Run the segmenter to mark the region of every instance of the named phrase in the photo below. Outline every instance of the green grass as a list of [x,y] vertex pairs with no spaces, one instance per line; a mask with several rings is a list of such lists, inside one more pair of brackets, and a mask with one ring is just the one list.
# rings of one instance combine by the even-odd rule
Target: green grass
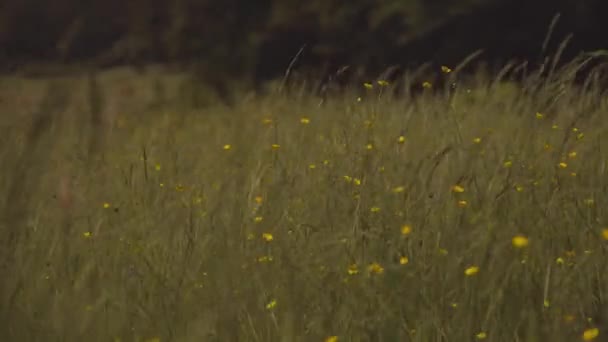
[[[0,142],[1,235],[0,337],[5,341],[287,341],[370,341],[501,341],[578,341],[586,329],[599,328],[598,342],[608,336],[606,313],[608,236],[601,234],[608,225],[608,130],[606,93],[598,84],[575,85],[570,78],[574,63],[543,81],[532,75],[519,85],[481,76],[462,85],[448,97],[442,91],[414,96],[388,96],[390,86],[367,89],[359,84],[319,105],[319,99],[304,91],[244,98],[233,106],[192,107],[192,93],[165,97],[161,81],[143,82],[114,99],[115,86],[105,86],[92,79],[51,79],[32,84],[14,78],[1,81],[3,100]],[[521,234],[530,242],[523,248],[513,247],[512,238]],[[479,267],[477,275],[465,275],[466,268]],[[137,96],[150,93],[148,103]]]

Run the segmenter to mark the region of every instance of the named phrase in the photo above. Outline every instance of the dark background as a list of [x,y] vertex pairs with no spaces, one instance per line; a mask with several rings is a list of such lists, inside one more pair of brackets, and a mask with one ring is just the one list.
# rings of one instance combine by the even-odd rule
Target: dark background
[[424,62],[453,65],[477,49],[485,49],[481,61],[499,63],[512,59],[538,61],[541,57],[541,47],[552,19],[557,13],[561,14],[545,54],[553,53],[566,36],[572,32],[573,38],[564,53],[566,59],[581,52],[606,48],[608,44],[608,0],[418,0],[221,0],[3,0],[0,4],[0,71],[12,72],[26,65],[41,64],[57,66],[76,65],[90,65],[105,67],[128,64],[168,63],[176,65],[196,65],[204,74],[216,77],[258,82],[280,76],[301,47],[306,45],[297,63],[297,68],[334,69],[342,65],[363,65],[372,70],[381,70],[391,65],[414,66]]

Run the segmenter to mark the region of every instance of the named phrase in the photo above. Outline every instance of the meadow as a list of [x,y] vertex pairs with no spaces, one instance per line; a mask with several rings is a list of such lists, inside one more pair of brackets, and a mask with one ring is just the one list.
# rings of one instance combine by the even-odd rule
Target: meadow
[[[36,80],[5,76],[0,81],[1,140],[0,257],[0,340],[5,341],[327,341],[410,341],[414,342],[513,341],[531,342],[604,341],[608,336],[608,211],[608,101],[598,72],[581,81],[574,76],[587,59],[581,58],[561,68],[547,68],[512,81],[507,76],[517,71],[507,68],[494,76],[481,72],[452,88],[428,80],[419,94],[393,93],[394,84],[380,81],[353,85],[322,100],[301,86],[261,95],[238,95],[231,106],[211,102],[211,92],[177,77],[137,77],[123,71],[88,77],[67,76]],[[447,77],[458,78],[457,69],[442,68]]]

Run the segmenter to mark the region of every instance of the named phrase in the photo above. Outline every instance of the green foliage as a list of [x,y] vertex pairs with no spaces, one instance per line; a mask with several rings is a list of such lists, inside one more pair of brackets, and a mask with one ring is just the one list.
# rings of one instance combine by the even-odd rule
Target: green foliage
[[319,99],[293,86],[288,91],[255,99],[242,97],[231,107],[200,103],[193,83],[171,79],[138,80],[136,75],[119,73],[37,83],[15,78],[1,81],[2,142],[0,156],[4,172],[1,180],[0,263],[0,339],[9,341],[333,341],[383,341],[572,341],[599,331],[599,342],[607,332],[604,294],[607,290],[606,151],[608,132],[603,88],[591,81],[585,89],[574,84],[567,68],[544,80],[532,75],[519,85],[481,76],[445,94],[429,85],[422,94],[392,96],[393,84],[352,84],[352,90],[329,98],[319,107]]

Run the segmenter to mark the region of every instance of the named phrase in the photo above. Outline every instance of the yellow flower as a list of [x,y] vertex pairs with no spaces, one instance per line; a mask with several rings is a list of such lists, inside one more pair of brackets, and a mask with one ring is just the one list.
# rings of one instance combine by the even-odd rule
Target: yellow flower
[[401,228],[401,234],[404,236],[408,236],[412,231],[412,229],[410,225],[403,225]]
[[278,144],[272,144],[271,146],[273,150],[278,150],[280,147],[280,145]]
[[512,161],[508,160],[504,162],[503,165],[506,168],[510,168],[512,165]]
[[265,241],[269,242],[273,241],[273,235],[270,233],[264,233],[263,232],[262,237]]
[[263,201],[263,197],[261,196],[256,196],[254,199],[254,200],[256,203],[256,204],[260,205]]
[[443,248],[441,248],[438,250],[439,254],[443,256],[448,255],[448,250]]
[[556,263],[561,265],[564,264],[565,261],[564,260],[562,257],[558,257],[556,260]]
[[599,336],[599,329],[597,328],[592,328],[585,330],[583,333],[583,340],[585,341],[589,341],[593,340]]
[[430,82],[426,81],[422,83],[422,87],[426,89],[428,89],[432,88],[432,84]]
[[608,228],[604,228],[601,233],[601,235],[603,239],[608,241]]
[[276,307],[277,303],[278,302],[274,299],[272,300],[268,303],[267,303],[265,307],[266,307],[266,309],[270,310]]
[[103,203],[103,208],[106,209],[110,208],[110,204],[106,202],[107,203]]
[[441,69],[443,73],[449,73],[453,71],[448,67],[446,66],[441,66]]
[[156,165],[155,163],[155,169],[156,171],[160,171],[161,169],[161,165],[157,163]]
[[463,193],[465,191],[464,187],[463,187],[460,185],[455,185],[452,187],[452,191],[456,193]]
[[352,183],[353,178],[350,176],[347,175],[343,176],[343,177],[345,181],[350,183],[351,181]]
[[473,139],[473,141],[476,145],[477,144],[481,143],[482,139],[478,137],[477,137]]
[[255,223],[259,223],[262,222],[263,218],[262,216],[256,216],[255,218],[254,216],[254,221]]
[[230,150],[232,146],[229,144],[225,144],[223,147],[224,150]]
[[556,130],[557,129],[560,127],[556,124],[553,124],[552,127],[552,129]]
[[359,273],[358,265],[356,264],[353,264],[349,265],[347,272],[350,275],[355,275]]
[[399,142],[397,143],[403,144],[405,141],[406,140],[404,136],[399,136],[397,140]]
[[584,138],[584,132],[583,134],[582,132],[578,134],[576,138],[578,140],[580,140]]
[[381,209],[379,207],[375,206],[373,207],[371,207],[370,210],[372,213],[376,213],[380,212]]
[[563,169],[567,168],[568,164],[567,166],[567,163],[563,162],[560,162],[558,165],[559,167]]
[[522,235],[517,235],[512,238],[512,243],[514,247],[519,248],[523,248],[527,246],[528,246],[529,242],[528,238]]
[[371,89],[373,88],[373,84],[368,82],[364,83],[363,86],[367,89]]
[[273,120],[269,118],[264,118],[262,121],[263,124],[265,125],[269,125],[273,123]]
[[466,276],[472,276],[476,275],[479,271],[479,267],[477,266],[471,266],[466,269],[464,273],[465,273]]
[[316,169],[316,165],[315,164],[311,164],[307,167],[310,167],[308,168],[312,170]]
[[306,117],[303,117],[300,119],[300,123],[304,124],[308,124],[310,123],[310,119]]
[[401,186],[398,186],[392,189],[393,194],[394,193],[401,193],[405,191],[405,187]]
[[358,186],[359,186],[363,183],[362,182],[361,180],[357,178],[353,178],[353,183]]
[[575,158],[577,157],[577,153],[576,151],[572,151],[568,153],[568,157],[571,158]]
[[457,203],[457,204],[460,208],[464,208],[468,206],[468,202],[465,200],[459,200]]
[[479,340],[483,340],[487,338],[487,333],[482,331],[477,334],[476,333],[476,338]]
[[377,274],[382,274],[384,271],[384,269],[379,263],[375,262],[373,263],[372,263],[368,266],[368,270],[370,273]]
[[536,114],[536,118],[539,119],[543,119],[544,115],[542,113],[538,112]]
[[382,87],[390,85],[389,84],[389,82],[385,80],[379,80],[378,79],[377,84]]
[[525,188],[523,187],[525,186],[520,185],[516,185],[515,188],[516,191],[519,192],[523,192]]
[[366,149],[368,150],[372,150],[374,148],[373,144],[370,143],[366,145]]
[[409,263],[409,258],[405,256],[401,256],[403,257],[400,257],[399,262],[401,265],[405,265]]
[[178,183],[175,187],[175,190],[179,192],[183,192],[185,189],[185,187],[183,185],[179,184]]
[[88,231],[86,232],[84,232],[83,235],[85,238],[89,238],[92,237],[92,233]]
[[262,256],[260,257],[256,260],[260,263],[270,262],[273,261],[273,257],[271,256]]

